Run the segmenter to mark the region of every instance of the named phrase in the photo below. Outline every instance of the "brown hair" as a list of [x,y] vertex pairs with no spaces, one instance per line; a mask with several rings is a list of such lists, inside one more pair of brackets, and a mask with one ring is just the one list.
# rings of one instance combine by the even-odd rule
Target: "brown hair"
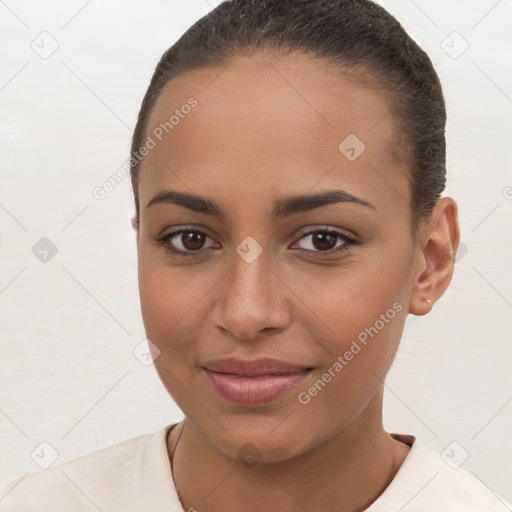
[[446,175],[445,135],[446,109],[440,81],[427,54],[413,41],[397,20],[381,7],[369,0],[229,0],[222,3],[190,27],[175,44],[165,51],[157,65],[143,100],[132,139],[130,172],[136,207],[135,222],[139,222],[138,179],[140,160],[134,157],[145,142],[148,121],[157,100],[165,85],[176,76],[187,71],[213,65],[221,65],[240,55],[250,55],[262,48],[271,49],[284,55],[296,51],[326,60],[360,82],[381,89],[389,100],[395,126],[395,148],[392,153],[399,160],[405,162],[410,170],[408,176],[412,189],[412,224],[416,227],[419,221],[427,219],[445,187]]

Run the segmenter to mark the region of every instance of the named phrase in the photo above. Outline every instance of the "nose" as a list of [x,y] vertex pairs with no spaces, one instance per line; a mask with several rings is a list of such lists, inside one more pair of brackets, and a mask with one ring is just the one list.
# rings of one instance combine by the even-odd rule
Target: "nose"
[[236,255],[232,270],[225,277],[215,304],[212,318],[216,327],[224,333],[241,341],[249,341],[258,338],[259,333],[273,331],[280,332],[289,323],[290,311],[289,291],[269,264],[267,258],[262,254],[255,260],[250,263]]

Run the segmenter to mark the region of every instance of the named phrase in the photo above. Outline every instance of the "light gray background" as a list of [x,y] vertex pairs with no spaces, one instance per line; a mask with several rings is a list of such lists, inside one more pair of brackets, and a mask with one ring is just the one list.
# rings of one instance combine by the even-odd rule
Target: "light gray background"
[[[0,0],[0,106],[1,110],[0,267],[1,384],[0,397],[0,483],[40,469],[32,455],[45,440],[55,448],[60,463],[180,420],[182,415],[165,391],[152,366],[145,366],[132,352],[145,338],[138,299],[135,237],[129,221],[133,211],[129,177],[100,202],[91,193],[121,167],[128,157],[130,139],[142,98],[159,57],[186,28],[220,2],[193,0],[25,2],[18,0]],[[427,317],[409,316],[399,353],[387,379],[384,426],[390,431],[412,433],[441,454],[445,448],[459,461],[470,455],[461,466],[511,501],[512,409],[511,337],[512,323],[511,219],[512,207],[511,142],[512,106],[511,37],[512,1],[381,0],[430,55],[442,80],[448,107],[448,191],[459,203],[463,247],[450,288]],[[44,264],[31,250],[42,237],[48,237],[59,251]],[[44,54],[58,43],[58,49],[50,56]]]

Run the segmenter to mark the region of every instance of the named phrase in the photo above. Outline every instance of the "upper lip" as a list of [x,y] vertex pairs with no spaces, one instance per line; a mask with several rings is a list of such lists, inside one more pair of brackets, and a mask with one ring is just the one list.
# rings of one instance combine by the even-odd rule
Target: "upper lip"
[[201,366],[207,370],[219,373],[235,374],[240,376],[255,377],[266,375],[277,375],[295,373],[301,372],[311,368],[309,367],[271,358],[261,358],[250,360],[245,360],[233,357],[208,361]]

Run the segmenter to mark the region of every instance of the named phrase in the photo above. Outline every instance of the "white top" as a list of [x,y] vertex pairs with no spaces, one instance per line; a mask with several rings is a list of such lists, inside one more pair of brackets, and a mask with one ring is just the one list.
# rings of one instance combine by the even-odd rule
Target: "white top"
[[[172,475],[167,447],[167,435],[176,424],[170,424],[153,433],[142,435],[34,473],[29,474],[0,486],[0,512],[24,511],[39,512],[142,512],[184,512],[178,497]],[[403,464],[388,487],[365,512],[509,512],[510,510],[501,499],[481,482],[462,469],[453,469],[436,453],[412,436],[392,433],[393,437],[412,446]]]

